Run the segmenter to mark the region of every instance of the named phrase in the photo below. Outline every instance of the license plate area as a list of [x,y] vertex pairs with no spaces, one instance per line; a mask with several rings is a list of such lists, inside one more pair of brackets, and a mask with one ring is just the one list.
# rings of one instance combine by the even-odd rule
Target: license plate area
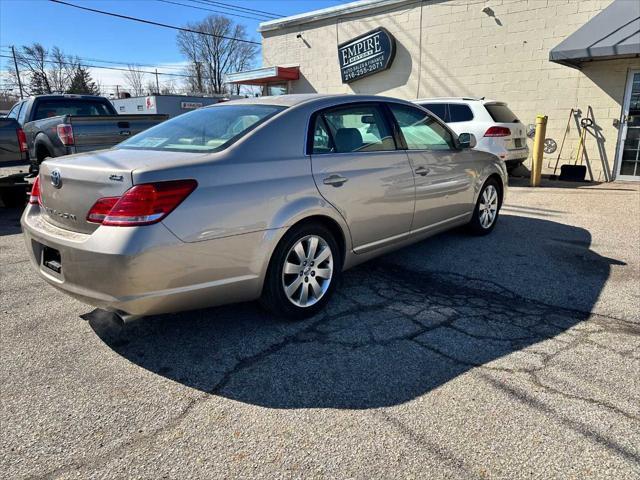
[[62,274],[62,267],[60,254],[58,250],[45,246],[43,246],[42,255],[42,265],[58,274]]
[[518,138],[516,138],[515,141],[515,147],[518,148],[522,148],[522,139]]

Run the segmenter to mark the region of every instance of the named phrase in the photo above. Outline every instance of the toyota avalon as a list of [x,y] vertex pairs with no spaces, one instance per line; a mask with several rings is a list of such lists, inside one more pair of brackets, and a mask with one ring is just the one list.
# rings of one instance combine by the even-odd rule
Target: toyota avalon
[[424,108],[399,99],[355,95],[290,95],[239,100],[210,106],[177,117],[145,131],[111,149],[63,157],[43,162],[21,222],[33,266],[48,283],[81,301],[117,313],[122,319],[258,299],[276,314],[297,318],[313,315],[328,302],[342,272],[366,260],[453,227],[465,225],[474,233],[487,234],[495,227],[505,194],[507,177],[504,163],[490,153],[472,150],[476,140],[471,133],[456,134]]

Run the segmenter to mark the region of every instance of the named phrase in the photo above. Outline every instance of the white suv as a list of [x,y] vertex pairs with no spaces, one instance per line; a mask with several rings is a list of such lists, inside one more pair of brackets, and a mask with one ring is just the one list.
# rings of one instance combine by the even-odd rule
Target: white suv
[[525,127],[504,102],[473,98],[457,97],[449,98],[429,98],[414,100],[414,102],[429,110],[439,117],[453,129],[458,134],[465,132],[474,134],[477,142],[475,149],[485,151],[493,154],[504,160],[509,172],[527,160],[529,152],[525,132]]

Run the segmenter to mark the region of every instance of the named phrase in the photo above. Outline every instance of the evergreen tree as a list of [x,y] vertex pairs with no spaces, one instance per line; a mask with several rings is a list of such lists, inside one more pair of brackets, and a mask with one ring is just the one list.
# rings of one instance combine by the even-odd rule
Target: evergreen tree
[[88,69],[82,66],[78,66],[73,74],[70,85],[66,93],[80,94],[99,95],[100,93],[100,89],[93,80]]

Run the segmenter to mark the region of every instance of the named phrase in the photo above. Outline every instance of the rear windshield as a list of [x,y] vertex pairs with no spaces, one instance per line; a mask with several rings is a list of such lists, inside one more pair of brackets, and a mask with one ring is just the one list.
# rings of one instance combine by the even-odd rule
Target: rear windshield
[[485,107],[495,122],[500,123],[519,123],[520,121],[517,117],[506,105],[502,104],[485,104]]
[[65,115],[95,116],[114,115],[115,113],[106,102],[98,100],[70,99],[41,100],[37,102],[34,120],[38,120],[56,116]]
[[136,135],[118,145],[119,148],[195,152],[212,152],[222,150],[264,121],[286,108],[281,106],[259,105],[236,105],[229,104],[208,108],[204,108],[175,117]]

